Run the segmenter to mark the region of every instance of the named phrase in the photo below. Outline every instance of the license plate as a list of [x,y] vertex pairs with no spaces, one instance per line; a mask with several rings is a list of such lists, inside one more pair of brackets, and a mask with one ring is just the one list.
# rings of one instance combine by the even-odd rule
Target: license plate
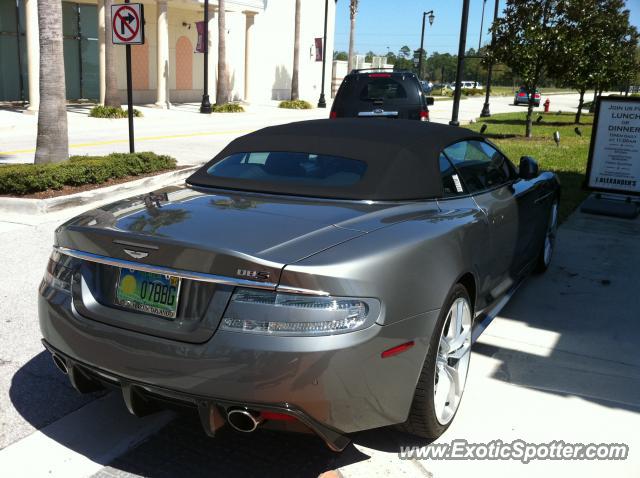
[[181,281],[180,277],[152,273],[130,269],[121,269],[116,289],[116,303],[123,307],[141,312],[148,313],[172,319],[176,317]]

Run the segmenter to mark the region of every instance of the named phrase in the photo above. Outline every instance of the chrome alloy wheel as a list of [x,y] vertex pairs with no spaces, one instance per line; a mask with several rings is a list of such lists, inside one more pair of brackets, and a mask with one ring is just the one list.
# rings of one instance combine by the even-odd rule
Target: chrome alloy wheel
[[470,359],[471,343],[471,309],[468,301],[464,298],[459,297],[452,304],[445,321],[441,334],[436,360],[434,379],[434,408],[437,420],[442,425],[446,425],[451,421],[459,405],[465,386]]
[[549,220],[545,237],[544,251],[544,255],[543,259],[546,267],[550,264],[553,252],[557,230],[558,220],[558,202],[554,201],[553,205],[552,203]]

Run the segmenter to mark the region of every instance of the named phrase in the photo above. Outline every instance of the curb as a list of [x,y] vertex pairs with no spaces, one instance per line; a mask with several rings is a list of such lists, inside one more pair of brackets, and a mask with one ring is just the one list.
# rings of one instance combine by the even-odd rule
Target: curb
[[182,169],[123,183],[68,195],[45,199],[20,198],[8,197],[0,198],[0,214],[4,213],[24,215],[40,215],[80,206],[85,206],[104,201],[115,201],[174,183],[186,178],[201,166],[190,166]]

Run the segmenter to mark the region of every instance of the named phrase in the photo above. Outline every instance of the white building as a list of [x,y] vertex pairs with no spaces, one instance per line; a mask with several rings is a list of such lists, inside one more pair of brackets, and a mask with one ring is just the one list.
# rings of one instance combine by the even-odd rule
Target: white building
[[[198,102],[202,98],[204,65],[203,54],[194,52],[198,38],[196,22],[203,20],[204,0],[140,0],[144,4],[145,26],[145,44],[132,47],[133,102],[167,107],[171,102]],[[227,59],[233,100],[259,102],[289,98],[293,61],[295,0],[226,0]],[[65,68],[68,99],[104,100],[104,0],[79,0],[72,2],[62,1]],[[18,0],[18,15],[16,15],[16,0],[0,0],[0,97],[0,101],[29,101],[31,110],[37,109],[38,87],[38,51],[37,0]],[[320,95],[322,62],[317,60],[316,39],[323,37],[325,0],[301,0],[301,19],[299,84],[300,98],[315,102]],[[209,19],[209,94],[214,102],[217,69],[218,15],[217,0],[211,0]],[[335,1],[328,0],[327,63],[325,75],[325,95],[330,96],[335,12]],[[125,46],[114,46],[117,52],[118,82],[122,101],[126,103]]]

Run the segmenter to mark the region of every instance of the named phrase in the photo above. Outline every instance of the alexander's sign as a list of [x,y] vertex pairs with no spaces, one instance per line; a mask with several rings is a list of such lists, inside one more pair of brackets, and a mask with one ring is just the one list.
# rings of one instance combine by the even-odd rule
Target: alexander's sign
[[590,147],[586,186],[594,191],[610,192],[631,195],[640,195],[640,98],[612,97],[602,97],[599,101],[596,113]]

